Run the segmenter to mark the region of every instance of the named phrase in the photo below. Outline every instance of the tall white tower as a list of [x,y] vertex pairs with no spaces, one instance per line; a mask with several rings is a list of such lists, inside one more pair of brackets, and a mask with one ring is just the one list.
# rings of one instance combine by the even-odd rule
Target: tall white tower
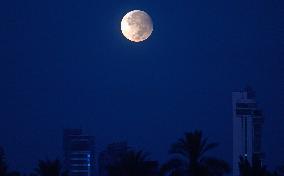
[[255,95],[253,90],[248,87],[241,91],[232,93],[233,117],[233,176],[239,176],[239,167],[238,165],[240,156],[245,157],[251,164],[253,161],[253,157],[257,157],[262,160],[263,155],[261,151],[261,144],[262,132],[263,118],[261,110],[257,106],[255,99]]

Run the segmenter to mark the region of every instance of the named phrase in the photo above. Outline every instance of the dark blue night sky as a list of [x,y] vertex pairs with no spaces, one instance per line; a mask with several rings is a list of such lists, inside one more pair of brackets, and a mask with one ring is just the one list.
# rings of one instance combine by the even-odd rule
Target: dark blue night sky
[[[11,168],[29,172],[34,168],[38,159],[53,158],[62,155],[62,129],[69,127],[79,127],[96,136],[98,152],[108,143],[127,139],[129,144],[152,153],[152,158],[163,162],[167,157],[167,152],[171,144],[185,132],[200,128],[208,138],[221,144],[213,153],[230,162],[232,155],[232,119],[231,92],[241,89],[248,84],[252,86],[256,92],[258,104],[265,111],[264,146],[266,154],[265,163],[273,168],[284,161],[284,0],[154,0],[150,1],[144,0],[51,0],[47,1],[29,0],[8,0],[0,2],[0,131],[0,144],[5,148]],[[120,32],[120,21],[124,14],[133,9],[143,10],[150,14],[154,23],[154,32],[149,39],[141,43],[132,43],[125,39]]]

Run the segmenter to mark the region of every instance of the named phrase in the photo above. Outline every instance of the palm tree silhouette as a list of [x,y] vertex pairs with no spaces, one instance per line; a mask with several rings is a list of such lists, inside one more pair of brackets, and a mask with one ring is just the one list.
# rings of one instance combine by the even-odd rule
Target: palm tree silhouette
[[280,166],[277,167],[275,173],[274,171],[274,176],[284,176],[284,165]]
[[117,162],[113,164],[108,167],[109,175],[110,176],[149,176],[153,175],[153,174],[157,168],[157,166],[155,162],[148,160],[149,155],[144,152],[141,150],[139,151],[129,150],[118,159],[118,162]]
[[193,132],[185,133],[185,136],[172,145],[169,152],[173,157],[172,159],[162,166],[161,171],[161,175],[180,176],[221,176],[225,174],[230,172],[230,168],[228,164],[223,160],[218,159],[213,157],[208,157],[204,156],[206,152],[216,147],[217,147],[217,143],[208,143],[208,139],[203,137],[202,132],[198,130]]
[[66,175],[66,173],[61,171],[63,170],[62,169],[60,161],[57,159],[55,160],[40,160],[38,161],[38,165],[36,169],[35,170],[37,176],[59,176]]

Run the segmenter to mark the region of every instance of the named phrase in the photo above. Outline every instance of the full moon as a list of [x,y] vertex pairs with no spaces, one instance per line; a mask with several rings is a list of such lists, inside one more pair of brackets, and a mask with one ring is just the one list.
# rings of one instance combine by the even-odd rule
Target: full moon
[[153,24],[151,18],[146,12],[139,10],[135,10],[128,12],[123,18],[121,22],[121,30],[123,35],[129,40],[135,42],[140,42],[146,40],[151,34],[153,30]]

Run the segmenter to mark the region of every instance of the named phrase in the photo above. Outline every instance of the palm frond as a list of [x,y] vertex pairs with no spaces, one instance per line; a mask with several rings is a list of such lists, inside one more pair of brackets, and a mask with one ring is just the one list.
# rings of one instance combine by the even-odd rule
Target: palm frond
[[202,144],[202,149],[200,153],[200,155],[204,155],[206,152],[215,148],[220,144],[216,143],[211,143],[207,144],[207,139],[203,141]]

